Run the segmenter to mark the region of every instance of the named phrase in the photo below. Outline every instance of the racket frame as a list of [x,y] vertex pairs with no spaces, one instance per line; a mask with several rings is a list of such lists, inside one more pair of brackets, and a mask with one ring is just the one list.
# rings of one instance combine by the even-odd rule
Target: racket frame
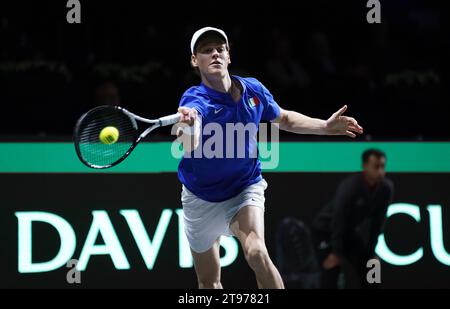
[[[181,114],[179,113],[174,114],[156,119],[149,119],[141,117],[129,111],[122,107],[118,106],[111,106],[103,105],[94,108],[90,110],[81,116],[77,122],[74,131],[74,142],[77,155],[81,162],[87,166],[91,168],[98,169],[106,169],[114,166],[122,162],[134,149],[141,140],[147,136],[150,132],[159,127],[175,124],[180,118]],[[81,154],[79,143],[80,138],[79,135],[79,128],[84,119],[90,114],[96,111],[105,108],[112,108],[121,112],[122,112],[129,117],[135,130],[136,130],[134,139],[132,144],[128,150],[124,154],[121,158],[114,162],[108,165],[103,166],[92,164],[86,161]],[[138,126],[136,120],[152,125],[141,133],[140,135],[137,135],[138,131]]]

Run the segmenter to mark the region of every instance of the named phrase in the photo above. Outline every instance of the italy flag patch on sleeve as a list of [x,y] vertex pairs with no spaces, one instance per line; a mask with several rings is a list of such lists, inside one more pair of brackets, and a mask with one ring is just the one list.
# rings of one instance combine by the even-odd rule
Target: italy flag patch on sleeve
[[259,98],[258,100],[257,96],[255,96],[250,98],[249,98],[248,102],[250,107],[254,108],[255,107],[259,105],[260,103]]

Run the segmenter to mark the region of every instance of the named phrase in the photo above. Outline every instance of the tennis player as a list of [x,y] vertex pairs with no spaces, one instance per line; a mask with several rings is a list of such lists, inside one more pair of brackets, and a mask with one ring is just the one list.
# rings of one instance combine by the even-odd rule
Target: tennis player
[[[280,129],[300,134],[335,135],[345,135],[352,137],[362,133],[363,129],[354,118],[343,116],[348,106],[344,106],[327,120],[313,118],[280,108],[267,88],[255,78],[245,78],[230,75],[227,68],[231,62],[228,38],[224,31],[209,26],[194,32],[191,42],[191,64],[201,75],[201,84],[188,89],[181,98],[179,110],[181,114],[180,122],[189,125],[179,129],[177,135],[184,148],[184,156],[179,165],[178,176],[182,184],[181,198],[184,214],[185,232],[191,248],[199,288],[222,288],[219,249],[221,235],[234,235],[239,239],[247,262],[255,274],[258,288],[284,288],[282,278],[270,258],[264,241],[264,192],[268,185],[261,175],[261,162],[256,158],[248,155],[248,150],[244,158],[212,157],[188,155],[205,145],[212,136],[202,130],[207,124],[215,123],[225,130],[221,131],[226,135],[226,124],[246,124],[253,123],[257,125],[262,121],[269,121],[279,124]],[[247,150],[256,147],[256,133],[249,138],[237,139],[229,146],[230,136],[223,136],[223,148],[243,146]]]

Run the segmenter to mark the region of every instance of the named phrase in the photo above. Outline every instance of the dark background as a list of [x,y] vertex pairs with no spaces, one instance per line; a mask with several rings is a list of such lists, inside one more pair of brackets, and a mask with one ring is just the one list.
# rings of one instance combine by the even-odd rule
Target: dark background
[[[113,288],[196,288],[196,278],[193,268],[181,269],[178,265],[178,235],[177,216],[173,215],[153,269],[149,271],[146,267],[124,218],[119,213],[119,209],[137,209],[149,234],[152,238],[163,208],[175,209],[180,208],[180,185],[175,173],[137,174],[132,175],[96,174],[44,174],[0,175],[2,202],[2,215],[0,221],[2,277],[0,287],[33,288]],[[73,258],[78,258],[92,221],[91,210],[106,210],[110,218],[130,264],[131,270],[115,270],[110,257],[105,255],[91,256],[86,271],[82,272],[80,285],[69,285],[66,281],[67,268],[63,267],[51,272],[36,274],[19,274],[17,270],[17,221],[14,211],[47,211],[61,216],[71,224],[77,236],[77,247]],[[396,215],[388,220],[385,232],[386,241],[391,250],[398,254],[410,254],[422,245],[424,252],[423,258],[409,266],[395,266],[382,262],[381,267],[382,288],[450,288],[448,266],[442,264],[436,260],[430,248],[429,217],[425,207],[431,204],[442,205],[444,247],[450,249],[450,214],[446,206],[449,202],[447,190],[450,179],[449,174],[424,174],[394,173],[389,176],[396,185],[395,203],[399,202],[415,204],[421,207],[421,220],[419,224],[406,215]],[[309,225],[320,208],[332,198],[336,185],[348,174],[344,173],[264,173],[269,186],[266,192],[266,211],[265,215],[266,239],[269,252],[276,264],[276,231],[279,223],[286,216],[297,218]],[[54,257],[59,247],[59,237],[52,227],[42,223],[33,223],[33,261],[47,261]],[[240,249],[238,258],[234,263],[222,269],[222,281],[225,288],[257,288],[253,273],[247,265]],[[104,241],[99,237],[95,243],[100,244]],[[349,279],[350,287],[355,284]]]
[[[1,1],[0,9],[0,141],[40,141],[69,140],[77,118],[93,106],[104,104],[119,104],[142,116],[152,118],[174,113],[183,92],[200,81],[190,66],[190,40],[194,31],[205,26],[221,27],[229,36],[232,58],[231,73],[255,77],[267,86],[281,106],[315,117],[326,118],[343,105],[349,104],[348,114],[354,116],[364,128],[365,134],[355,140],[449,141],[450,129],[448,124],[449,14],[444,1],[381,0],[381,24],[367,24],[366,0],[330,1],[198,1],[178,2],[81,0],[81,24],[67,24],[67,1]],[[2,265],[0,287],[70,287],[65,280],[67,268],[43,274],[18,274],[17,269],[17,221],[14,211],[51,211],[67,219],[76,231],[78,244],[75,255],[79,254],[92,219],[91,210],[107,209],[131,265],[130,271],[115,271],[109,257],[93,257],[82,277],[82,287],[195,288],[196,284],[194,269],[181,270],[178,265],[177,222],[173,216],[153,271],[146,269],[119,209],[137,208],[151,236],[163,208],[179,209],[179,183],[175,174],[122,175],[68,174],[0,174],[0,256]],[[382,286],[398,288],[415,287],[449,287],[449,269],[434,258],[430,250],[427,204],[442,204],[446,248],[450,248],[448,201],[449,174],[407,174],[390,174],[396,185],[395,202],[408,202],[421,206],[422,221],[419,225],[403,215],[390,219],[386,232],[387,242],[400,253],[407,253],[421,245],[425,248],[423,259],[411,266],[399,267],[382,264]],[[278,224],[285,216],[293,216],[309,224],[316,213],[331,197],[338,183],[346,174],[267,173],[266,236],[270,253],[275,259],[275,235]],[[256,287],[253,275],[240,253],[237,262],[223,269],[223,287]],[[51,230],[37,226],[34,253],[37,258],[50,258],[58,247],[58,240]],[[282,132],[281,140],[349,141],[343,137],[313,137]],[[170,129],[164,127],[152,136],[151,140],[171,140]]]
[[[0,123],[0,135],[8,135],[70,136],[76,119],[89,108],[101,104],[120,104],[139,114],[150,117],[173,113],[183,92],[200,81],[190,66],[190,39],[195,30],[208,25],[225,29],[232,46],[232,64],[230,69],[234,74],[257,77],[269,88],[280,105],[312,116],[326,118],[345,103],[349,105],[348,113],[356,117],[366,130],[363,139],[449,140],[449,127],[447,122],[448,88],[448,54],[449,49],[448,12],[441,1],[398,0],[381,2],[381,24],[367,24],[367,1],[281,1],[264,3],[259,1],[190,2],[118,1],[81,1],[81,24],[68,24],[66,20],[66,1],[47,1],[2,2],[0,9],[0,99],[3,117]],[[301,139],[305,137],[283,133],[282,138]],[[168,136],[168,130],[159,132],[163,139]]]

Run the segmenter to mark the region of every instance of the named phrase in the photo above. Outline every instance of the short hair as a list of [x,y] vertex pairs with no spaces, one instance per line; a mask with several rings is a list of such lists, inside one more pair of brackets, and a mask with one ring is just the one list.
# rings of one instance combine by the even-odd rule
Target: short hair
[[382,151],[378,149],[371,148],[364,151],[362,155],[362,162],[366,164],[371,156],[375,156],[377,158],[386,158],[386,154]]

